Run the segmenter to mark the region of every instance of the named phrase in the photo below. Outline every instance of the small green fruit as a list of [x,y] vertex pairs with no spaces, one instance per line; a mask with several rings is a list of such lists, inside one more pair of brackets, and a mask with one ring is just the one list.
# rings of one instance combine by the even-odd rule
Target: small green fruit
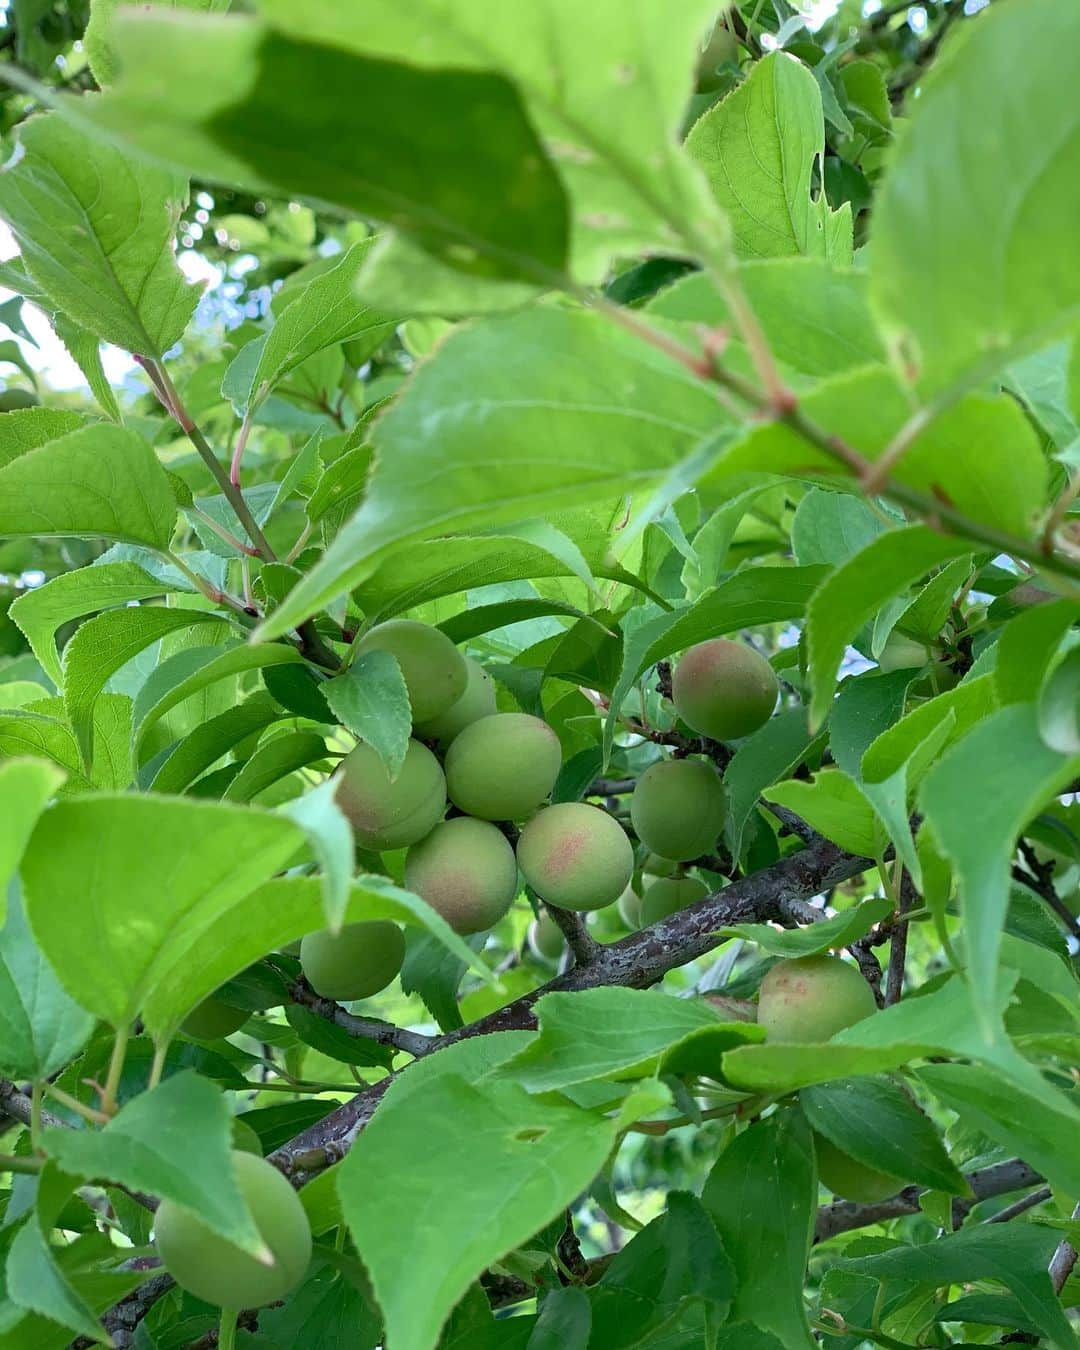
[[672,697],[680,717],[694,731],[717,740],[732,740],[749,735],[768,720],[776,704],[778,689],[777,677],[766,659],[747,645],[728,639],[718,638],[697,644],[686,651],[676,667],[672,680]]
[[669,916],[704,898],[708,893],[708,887],[698,878],[685,876],[678,878],[657,878],[646,887],[640,903],[640,925],[644,927]]
[[410,849],[405,859],[404,886],[427,901],[457,933],[465,935],[488,930],[507,913],[517,892],[517,866],[513,848],[497,827],[485,821],[463,816],[442,822],[424,839]]
[[211,995],[195,1006],[181,1025],[181,1031],[192,1038],[200,1040],[214,1040],[227,1037],[239,1029],[248,1019],[250,1015],[248,1011],[234,1007]]
[[618,912],[623,922],[630,930],[635,931],[642,926],[641,911],[641,897],[629,884],[616,902]]
[[229,1309],[256,1308],[283,1298],[304,1278],[311,1258],[312,1238],[306,1214],[297,1193],[283,1175],[266,1160],[247,1152],[233,1151],[232,1160],[236,1182],[252,1214],[257,1229],[274,1259],[269,1266],[209,1230],[194,1213],[166,1199],[161,1202],[154,1219],[155,1242],[164,1267],[183,1289],[206,1302]]
[[391,620],[372,628],[356,645],[357,655],[374,650],[386,650],[397,659],[408,690],[414,724],[426,722],[445,713],[465,693],[468,676],[465,659],[446,635],[436,628],[411,620]]
[[405,942],[401,929],[387,920],[346,924],[338,935],[324,929],[307,935],[302,939],[300,960],[303,973],[316,992],[326,998],[341,1001],[367,998],[387,987],[400,971],[405,956]]
[[878,658],[879,667],[884,673],[907,669],[922,669],[930,659],[930,653],[928,647],[894,630],[889,635]]
[[862,1204],[876,1203],[897,1194],[906,1185],[904,1181],[858,1162],[816,1131],[814,1137],[819,1179],[822,1184],[836,1196]]
[[877,1011],[877,1005],[869,986],[855,967],[834,956],[820,955],[780,961],[767,972],[760,987],[757,1021],[767,1030],[770,1041],[825,1043],[838,1032]]
[[540,719],[526,714],[505,713],[481,718],[465,728],[452,742],[445,760],[447,790],[452,802],[464,813],[485,820],[519,820],[534,810],[550,795],[561,766],[561,746],[554,730]]
[[481,718],[495,714],[497,709],[494,683],[482,666],[471,658],[465,657],[467,673],[467,683],[463,694],[442,714],[415,727],[416,734],[424,740],[436,741],[443,750],[447,749],[453,741],[465,728]]
[[723,786],[713,766],[701,760],[671,759],[653,763],[638,780],[631,798],[631,819],[635,833],[646,846],[665,859],[688,861],[712,852],[723,824],[725,809]]
[[668,877],[678,874],[680,870],[680,863],[676,860],[663,857],[651,851],[646,857],[642,865],[643,874],[651,876]]
[[518,863],[527,881],[544,900],[565,909],[588,911],[602,908],[616,901],[629,883],[633,872],[633,849],[627,836],[617,821],[600,809],[584,803],[561,803],[540,811],[522,830],[517,847]]
[[429,834],[444,812],[446,803],[446,784],[442,769],[434,755],[418,741],[411,740],[399,776],[392,782],[378,753],[365,743],[359,743],[343,760],[341,768],[342,778],[336,793],[336,801],[352,825],[357,844],[361,847],[380,852],[412,845]]
[[539,918],[532,921],[529,926],[527,939],[530,949],[537,958],[550,963],[557,962],[561,957],[566,947],[565,937],[549,914],[542,912]]

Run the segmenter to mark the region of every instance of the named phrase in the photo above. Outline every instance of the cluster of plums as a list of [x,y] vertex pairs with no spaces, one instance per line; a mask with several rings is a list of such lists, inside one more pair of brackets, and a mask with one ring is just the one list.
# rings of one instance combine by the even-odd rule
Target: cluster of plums
[[[460,935],[487,931],[507,913],[518,891],[518,873],[549,906],[587,912],[615,904],[631,928],[650,924],[705,896],[705,882],[686,874],[686,864],[713,851],[724,821],[724,789],[710,760],[690,758],[659,760],[641,775],[630,798],[633,830],[648,851],[640,895],[630,887],[636,861],[629,837],[610,813],[582,802],[547,804],[563,762],[558,736],[544,721],[523,713],[498,713],[491,677],[437,629],[406,619],[375,626],[358,644],[359,651],[386,650],[397,658],[410,696],[414,731],[400,772],[392,781],[378,753],[362,742],[344,758],[337,800],[351,823],[358,847],[377,852],[405,849],[404,884],[430,904]],[[295,1190],[271,1164],[249,1152],[233,1153],[234,1176],[266,1247],[259,1256],[249,1254],[210,1232],[191,1211],[164,1200],[156,1213],[155,1236],[163,1262],[182,1288],[226,1308],[255,1307],[282,1298],[302,1279],[311,1255],[311,1233]],[[741,643],[715,638],[688,649],[674,671],[671,694],[680,718],[695,732],[720,741],[747,736],[772,716],[778,685],[768,661]],[[768,972],[761,988],[758,1018],[774,1040],[821,1041],[876,1009],[870,991],[855,968],[831,956],[781,962]],[[405,955],[401,928],[390,922],[366,922],[306,935],[300,946],[300,963],[314,990],[333,1000],[371,997],[395,979]],[[822,1180],[839,1194],[862,1200],[896,1192],[899,1183],[853,1161],[822,1138],[818,1150]],[[209,997],[189,1015],[183,1030],[201,1040],[231,1035],[245,1022],[248,1013]],[[547,960],[558,958],[564,936],[546,913],[530,928],[530,946]],[[503,827],[521,825],[515,849]],[[460,813],[446,818],[448,802]]]

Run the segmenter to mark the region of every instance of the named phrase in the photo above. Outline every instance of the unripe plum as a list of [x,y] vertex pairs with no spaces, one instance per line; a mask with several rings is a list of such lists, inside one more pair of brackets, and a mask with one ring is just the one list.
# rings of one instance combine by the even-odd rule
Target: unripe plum
[[465,727],[482,718],[497,713],[495,685],[485,669],[471,658],[465,657],[467,680],[464,692],[451,706],[438,716],[415,726],[416,735],[426,740],[435,741],[445,750]]
[[232,1162],[236,1182],[252,1214],[257,1229],[274,1259],[269,1266],[208,1229],[197,1215],[165,1198],[158,1207],[154,1218],[155,1243],[164,1266],[181,1287],[205,1302],[229,1309],[260,1307],[284,1298],[306,1274],[312,1251],[311,1230],[300,1198],[283,1174],[263,1158],[244,1151],[233,1151]]
[[374,650],[386,650],[397,659],[409,694],[414,724],[426,722],[446,712],[465,693],[468,677],[465,659],[448,637],[438,629],[413,620],[395,619],[378,625],[365,634],[356,645],[357,655]]
[[617,908],[619,915],[626,927],[632,930],[636,930],[642,926],[641,913],[641,896],[629,884],[617,901]]
[[498,828],[486,821],[461,816],[442,822],[424,839],[410,849],[405,859],[404,886],[427,901],[457,933],[465,935],[486,931],[506,914],[517,892],[517,866],[513,848]]
[[539,918],[533,920],[530,924],[527,937],[528,945],[536,957],[547,962],[556,962],[561,958],[566,946],[565,937],[549,914],[542,912]]
[[929,649],[923,644],[893,629],[888,637],[878,659],[879,668],[885,672],[907,669],[920,669],[926,665],[930,658]]
[[814,1137],[818,1173],[821,1183],[836,1196],[862,1204],[872,1204],[893,1196],[904,1187],[904,1181],[861,1163],[832,1143],[816,1131]]
[[325,929],[308,934],[302,939],[300,959],[303,973],[315,991],[324,997],[338,1001],[345,1001],[370,997],[388,986],[400,971],[405,956],[405,939],[398,925],[388,921],[371,921],[345,925],[337,935]]
[[663,857],[651,851],[646,857],[642,865],[643,874],[652,876],[669,877],[678,874],[680,870],[680,863],[676,860]]
[[517,848],[518,863],[527,881],[544,900],[565,909],[591,911],[615,902],[629,883],[633,872],[633,849],[627,836],[617,821],[599,808],[580,802],[556,804],[541,811],[526,824],[520,835]]
[[766,974],[760,987],[757,1021],[767,1030],[770,1041],[803,1042],[825,1042],[838,1032],[877,1011],[877,1005],[869,986],[856,967],[832,955],[818,955],[777,962]]
[[182,1033],[199,1040],[213,1040],[227,1037],[239,1029],[248,1019],[250,1015],[248,1011],[231,1006],[211,994],[192,1009],[181,1025]]
[[446,803],[446,783],[441,766],[431,751],[416,740],[410,740],[399,776],[392,783],[383,762],[375,750],[362,741],[342,761],[342,778],[336,793],[336,801],[352,825],[356,841],[362,847],[378,852],[412,845],[429,834],[443,814]]
[[561,747],[555,731],[543,721],[527,714],[503,713],[481,718],[468,726],[453,740],[445,759],[447,790],[451,801],[464,813],[485,820],[518,820],[536,809],[550,795],[561,766]]
[[766,659],[750,647],[730,639],[718,638],[702,642],[685,651],[672,676],[672,697],[680,717],[694,731],[717,740],[731,740],[749,735],[768,720],[776,704],[778,687],[776,675]]
[[671,759],[653,763],[638,780],[631,798],[631,822],[639,839],[662,858],[687,861],[712,852],[723,824],[725,803],[721,781],[712,765],[701,760]]
[[667,917],[708,895],[708,887],[698,878],[685,876],[676,878],[657,878],[646,887],[640,905],[640,923],[643,927]]

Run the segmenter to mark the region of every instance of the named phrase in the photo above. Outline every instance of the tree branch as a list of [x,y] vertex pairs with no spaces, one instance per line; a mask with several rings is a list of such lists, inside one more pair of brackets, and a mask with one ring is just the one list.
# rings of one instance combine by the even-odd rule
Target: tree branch
[[899,905],[897,915],[891,931],[891,941],[884,1002],[886,1007],[896,1004],[901,998],[905,974],[907,943],[909,926],[905,917],[915,904],[916,895],[913,883],[906,868],[902,874],[899,892]]
[[[862,1205],[844,1200],[819,1208],[815,1230],[815,1242],[822,1242],[841,1233],[919,1212],[919,1199],[925,1189],[913,1185],[904,1188],[896,1196],[874,1204]],[[978,1201],[1040,1184],[1044,1178],[1019,1158],[974,1171],[965,1176],[975,1199],[953,1200],[954,1223],[962,1219]]]
[[545,903],[545,909],[552,920],[562,933],[573,956],[577,967],[589,966],[594,962],[601,946],[589,934],[583,917],[579,912],[563,909]]
[[321,1018],[339,1027],[352,1036],[370,1040],[405,1052],[417,1058],[430,1053],[437,1043],[437,1038],[410,1031],[379,1020],[354,1016],[334,1001],[320,996],[306,980],[300,979],[289,986],[289,994],[293,1002],[305,1007]]
[[[1076,1265],[1078,1258],[1077,1249],[1067,1240],[1063,1240],[1056,1250],[1049,1266],[1049,1274],[1056,1294],[1060,1294],[1065,1284]],[[1073,1219],[1080,1219],[1080,1202],[1074,1209],[1072,1215]]]
[[[818,836],[809,846],[620,941],[600,946],[591,964],[576,967],[474,1023],[435,1039],[429,1049],[436,1050],[466,1038],[507,1030],[532,1028],[536,1025],[533,1006],[546,993],[612,985],[645,988],[658,982],[667,972],[696,959],[718,945],[717,930],[730,925],[783,919],[782,903],[806,901],[872,866],[872,861],[848,853]],[[371,1117],[396,1075],[388,1075],[270,1154],[270,1160],[298,1184],[342,1158]]]

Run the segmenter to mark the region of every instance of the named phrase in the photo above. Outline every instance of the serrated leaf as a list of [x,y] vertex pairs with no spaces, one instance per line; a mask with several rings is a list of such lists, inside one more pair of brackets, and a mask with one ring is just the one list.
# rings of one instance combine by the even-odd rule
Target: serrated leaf
[[374,650],[361,653],[345,672],[322,684],[322,692],[339,722],[376,751],[386,768],[390,781],[394,781],[401,769],[408,749],[412,726],[412,711],[407,687],[398,662],[391,652]]
[[799,1100],[812,1127],[848,1155],[862,1163],[908,1181],[955,1195],[970,1194],[967,1182],[950,1159],[932,1122],[897,1084],[888,1078],[868,1077],[809,1087],[801,1091]]
[[816,1214],[817,1188],[812,1138],[804,1117],[797,1111],[783,1110],[755,1123],[728,1145],[710,1172],[702,1194],[702,1204],[713,1221],[734,1268],[736,1281],[730,1320],[749,1322],[775,1334],[787,1350],[811,1350],[815,1343],[809,1331],[803,1301],[803,1287]]
[[859,784],[840,769],[827,767],[818,771],[811,782],[792,779],[765,789],[762,796],[789,808],[819,832],[849,852],[868,858],[881,858],[885,845],[886,833],[879,815]]
[[159,358],[180,338],[194,311],[199,292],[181,273],[171,247],[176,227],[187,200],[187,186],[182,177],[141,160],[128,159],[112,142],[91,134],[57,114],[47,114],[23,123],[18,134],[23,153],[0,173],[0,211],[19,244],[26,270],[59,310],[100,339],[146,357]]
[[993,675],[981,675],[914,708],[873,740],[862,755],[862,774],[867,783],[884,782],[907,764],[940,724],[951,719],[952,725],[947,744],[957,740],[996,708],[997,698]]
[[297,731],[273,734],[258,747],[225,789],[222,800],[248,803],[276,783],[299,769],[326,758],[326,745],[322,736],[312,731]]
[[[1059,261],[1069,256],[1069,235],[1063,224],[1073,203],[1078,167],[1077,112],[1071,107],[1063,116],[1055,91],[1074,87],[1080,75],[1080,13],[1050,0],[1026,0],[984,16],[961,41],[948,46],[921,87],[874,208],[872,284],[876,305],[894,343],[906,346],[920,391],[928,394],[944,389],[963,375],[987,374],[1074,320],[1080,301],[1080,284],[1074,276],[1063,278]],[[1014,58],[1025,33],[1040,32],[1040,60],[1018,69]]]
[[[91,69],[98,84],[103,88],[114,82],[119,70],[117,56],[113,48],[111,32],[113,19],[122,0],[90,0],[90,16],[83,38],[83,42]],[[231,0],[143,0],[147,7],[151,4],[167,5],[174,8],[210,12],[220,12],[228,9]]]
[[1036,700],[1046,678],[1047,670],[1058,650],[1065,634],[1080,618],[1080,604],[1071,599],[1057,599],[1022,612],[1004,624],[996,647],[997,657],[993,673],[998,697],[1002,704]]
[[44,407],[35,407],[6,412],[0,419],[0,467],[4,466],[20,456],[60,438],[87,425],[89,419],[81,413]]
[[283,806],[280,811],[302,829],[320,865],[325,926],[336,932],[340,930],[348,901],[349,889],[355,869],[355,843],[351,825],[336,801],[338,781],[336,776]]
[[1009,865],[1018,832],[1036,811],[1080,770],[1080,756],[1062,754],[1049,748],[1039,736],[1034,708],[1027,704],[1013,704],[990,715],[965,736],[928,774],[919,793],[920,804],[942,852],[953,863],[958,878],[968,954],[968,976],[981,1033],[989,1043],[996,1033],[992,1000],[1009,889]]
[[62,573],[36,588],[23,593],[11,605],[9,612],[22,631],[43,668],[57,686],[62,684],[61,663],[55,640],[56,631],[67,622],[95,612],[158,596],[170,588],[166,583],[152,577],[131,561],[96,565]]
[[967,551],[969,546],[958,540],[945,538],[921,524],[882,534],[835,571],[816,591],[807,610],[807,641],[811,689],[810,724],[815,729],[822,724],[833,701],[835,680],[848,644],[871,617],[886,602],[940,562]]
[[[71,1000],[44,959],[27,926],[15,887],[4,927],[0,934],[0,1071],[7,1077],[41,1082],[62,1069],[83,1048],[95,1026],[95,1019]],[[4,774],[1,783],[11,776]],[[48,772],[46,764],[39,767]]]
[[40,812],[64,782],[65,774],[57,765],[38,759],[9,759],[0,764],[0,813],[4,821],[4,829],[0,836],[0,923],[4,917],[4,898],[9,880],[16,870]]
[[0,536],[96,536],[144,545],[160,551],[168,548],[176,517],[176,502],[165,473],[147,443],[133,432],[107,423],[97,423],[66,434],[16,458],[0,469]]
[[886,897],[868,899],[846,911],[796,929],[779,930],[768,924],[749,924],[717,929],[717,935],[727,938],[740,938],[753,942],[770,954],[786,958],[809,956],[846,947],[866,934],[892,911],[893,905]]
[[687,138],[687,152],[703,168],[716,199],[728,215],[737,251],[744,257],[755,258],[803,254],[850,262],[852,254],[850,208],[841,210],[831,229],[827,224],[830,213],[821,188],[821,202],[813,201],[809,183],[815,158],[823,155],[825,140],[821,94],[813,74],[789,53],[771,52],[753,64],[748,78],[698,120]]
[[841,769],[858,782],[862,777],[862,759],[869,746],[882,734],[898,723],[903,713],[907,689],[915,676],[914,671],[901,670],[891,672],[871,671],[843,680],[829,717],[829,746],[834,759]]
[[[530,1095],[514,1083],[501,1082],[475,1087],[449,1074],[426,1082],[410,1095],[407,1107],[387,1099],[356,1141],[339,1170],[338,1187],[347,1222],[385,1318],[387,1338],[403,1350],[430,1350],[450,1309],[484,1269],[549,1222],[588,1185],[614,1143],[616,1123],[564,1103]],[[416,1265],[432,1273],[424,1299],[417,1299],[411,1272]],[[430,1120],[441,1121],[439,1149],[430,1148]],[[418,1211],[427,1215],[422,1226],[414,1221]]]
[[727,813],[725,821],[725,836],[734,859],[741,856],[743,831],[763,790],[795,769],[807,754],[814,739],[809,732],[804,708],[784,709],[750,736],[739,746],[724,772],[724,784],[727,796]]
[[[550,507],[592,505],[631,491],[645,491],[699,449],[699,442],[722,425],[713,395],[670,358],[609,325],[600,315],[541,307],[507,319],[491,320],[453,331],[432,358],[417,368],[405,391],[372,428],[377,459],[363,503],[314,568],[263,625],[264,636],[282,633],[329,599],[364,582],[385,555],[418,538],[515,521]],[[441,471],[449,460],[457,466],[453,476]],[[538,442],[546,447],[540,460],[534,451]],[[429,484],[422,494],[415,490],[420,480]],[[438,428],[429,415],[438,406]]]
[[42,1140],[46,1152],[67,1174],[87,1180],[110,1181],[174,1202],[194,1214],[208,1229],[252,1254],[266,1249],[237,1184],[232,1167],[232,1111],[220,1089],[194,1072],[186,1071],[170,1076],[154,1088],[131,1099],[100,1131],[47,1129]]
[[93,716],[95,703],[111,676],[136,655],[167,635],[198,624],[226,622],[222,617],[201,611],[150,606],[141,606],[107,611],[84,623],[65,648],[63,663],[65,705],[86,765],[90,763],[93,752]]

